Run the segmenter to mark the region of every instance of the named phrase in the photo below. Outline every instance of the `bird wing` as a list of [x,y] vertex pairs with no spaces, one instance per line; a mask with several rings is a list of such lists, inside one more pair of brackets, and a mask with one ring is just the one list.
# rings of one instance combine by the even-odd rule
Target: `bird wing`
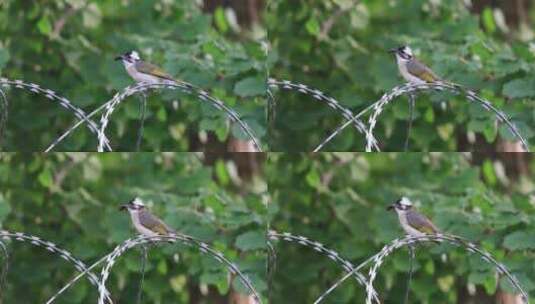
[[426,217],[423,215],[415,211],[411,210],[409,210],[406,215],[409,225],[418,230],[425,233],[430,233],[430,234],[439,232],[438,228]]
[[407,68],[408,72],[417,77],[427,82],[434,82],[440,80],[440,78],[428,67],[419,61],[415,59],[413,59],[407,62]]
[[140,223],[147,228],[159,234],[166,235],[171,232],[175,232],[170,228],[162,221],[147,211],[143,212],[142,211],[139,215],[140,219]]
[[169,80],[175,81],[174,78],[167,73],[162,69],[155,65],[146,62],[140,61],[139,60],[136,64],[136,69],[140,72],[151,75],[161,78]]

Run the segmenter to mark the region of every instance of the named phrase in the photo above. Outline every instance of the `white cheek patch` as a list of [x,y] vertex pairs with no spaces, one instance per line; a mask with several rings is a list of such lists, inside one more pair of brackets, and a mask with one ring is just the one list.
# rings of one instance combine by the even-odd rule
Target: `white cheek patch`
[[138,60],[140,60],[140,58],[139,54],[135,51],[133,51],[130,55],[131,58],[137,61]]

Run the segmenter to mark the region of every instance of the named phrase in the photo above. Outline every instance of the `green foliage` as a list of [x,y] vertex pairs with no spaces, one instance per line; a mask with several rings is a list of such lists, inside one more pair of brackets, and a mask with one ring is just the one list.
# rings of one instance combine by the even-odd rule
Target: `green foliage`
[[[265,114],[263,110],[265,86],[257,83],[265,78],[265,52],[259,42],[266,35],[260,30],[253,33],[244,27],[240,32],[230,31],[226,15],[218,8],[214,16],[203,12],[197,1],[175,1],[153,0],[129,2],[113,1],[21,1],[9,0],[3,2],[0,15],[0,69],[3,77],[33,82],[58,92],[89,113],[125,87],[133,83],[120,63],[113,60],[117,55],[134,49],[139,51],[143,59],[163,67],[166,71],[180,79],[195,84],[221,100],[253,125],[257,136],[261,138],[265,135]],[[159,91],[150,93],[142,149],[147,150],[199,150],[199,139],[211,135],[215,142],[225,142],[233,136],[240,136],[223,112],[214,110],[197,98],[184,93]],[[13,89],[8,92],[10,117],[3,149],[8,150],[41,151],[76,121],[74,116],[63,109],[57,104],[49,103],[44,96],[36,97],[32,93]],[[135,148],[139,119],[139,97],[130,97],[114,114],[107,133],[116,149],[129,151]],[[57,150],[96,150],[96,141],[86,128],[78,128]],[[100,114],[93,118],[98,122]]]
[[[452,0],[436,1],[419,0],[401,1],[361,1],[345,0],[311,1],[303,0],[295,1],[275,0],[269,3],[265,18],[273,51],[269,77],[281,80],[286,79],[318,89],[338,100],[356,114],[396,86],[404,82],[399,74],[395,60],[387,50],[400,45],[410,45],[419,59],[428,65],[443,79],[463,85],[476,91],[510,116],[528,141],[533,137],[535,88],[532,75],[535,71],[535,55],[532,42],[515,40],[513,33],[505,32],[495,19],[497,9],[487,8],[479,15],[468,10],[461,1]],[[514,139],[497,130],[494,115],[478,106],[472,105],[465,98],[448,94],[426,93],[417,95],[415,119],[410,140],[411,151],[428,151],[483,150],[499,138]],[[297,92],[274,92],[278,100],[275,119],[270,127],[271,149],[277,151],[301,151],[313,149],[331,132],[345,120],[327,106]],[[407,97],[401,97],[387,107],[380,117],[375,134],[385,151],[401,151],[407,132],[408,106]],[[363,136],[350,127],[325,148],[334,151],[364,150]],[[465,143],[469,133],[477,134],[477,143]],[[509,2],[499,2],[501,6],[509,6]]]
[[[522,160],[509,154],[494,160],[478,154],[464,155],[454,153],[438,154],[406,153],[402,154],[386,153],[376,154],[323,153],[319,154],[270,154],[267,169],[272,208],[278,210],[271,223],[272,229],[281,232],[287,231],[320,242],[357,265],[376,253],[386,244],[403,234],[396,213],[385,211],[386,207],[401,196],[408,196],[422,213],[426,214],[445,233],[458,235],[475,243],[481,248],[490,252],[499,262],[504,263],[517,278],[533,300],[535,296],[534,231],[535,216],[532,194],[535,178],[534,174],[523,175],[507,164],[510,159]],[[416,250],[415,272],[411,288],[410,303],[470,303],[465,291],[469,284],[474,284],[477,289],[477,298],[495,294],[497,290],[510,292],[515,290],[502,280],[497,287],[495,271],[478,257],[454,246],[429,244],[418,246]],[[343,270],[327,257],[311,249],[280,241],[274,243],[277,254],[277,265],[272,293],[275,304],[291,297],[300,299],[304,303],[311,303],[337,279],[342,276]],[[399,303],[404,296],[409,265],[407,248],[393,253],[381,268],[374,285],[385,303]],[[324,303],[363,303],[366,289],[350,278],[330,296]],[[534,166],[533,159],[529,157],[521,167]]]
[[[89,266],[128,238],[135,236],[129,215],[118,210],[118,206],[136,196],[142,197],[152,211],[172,227],[206,242],[221,252],[251,278],[259,292],[265,292],[264,273],[265,264],[264,251],[265,238],[260,232],[265,228],[265,209],[260,196],[266,190],[265,181],[256,175],[246,183],[237,184],[232,181],[224,184],[214,179],[215,170],[212,165],[205,164],[193,154],[110,154],[104,155],[75,153],[47,155],[0,154],[0,221],[3,229],[36,235],[70,251]],[[209,297],[228,294],[230,288],[241,293],[248,291],[235,281],[230,282],[227,270],[213,259],[191,247],[162,245],[150,250],[144,287],[144,300],[149,303],[185,303],[198,296],[204,287],[208,287],[209,294],[201,297],[205,303],[213,303]],[[43,249],[38,249],[26,243],[8,242],[10,261],[6,290],[2,295],[4,303],[43,303],[76,274],[74,267]],[[134,302],[137,294],[141,252],[135,249],[126,253],[114,267],[107,286],[118,303]],[[89,303],[96,300],[97,292],[87,281],[82,280],[58,299],[57,303]],[[217,169],[227,175],[234,162],[227,159],[227,165]],[[216,154],[209,157],[221,163]]]

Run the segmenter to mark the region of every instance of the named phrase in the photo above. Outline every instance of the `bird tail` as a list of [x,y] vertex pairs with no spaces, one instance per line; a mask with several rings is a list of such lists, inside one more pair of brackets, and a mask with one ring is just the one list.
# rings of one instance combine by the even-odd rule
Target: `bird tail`
[[184,239],[191,241],[198,241],[197,239],[189,235],[184,234],[176,231],[177,230],[169,230],[168,232],[168,236],[172,237],[176,237]]
[[470,89],[459,84],[440,79],[436,81],[435,82],[435,83],[440,84],[447,85],[445,86],[450,86],[463,93],[468,97],[471,99],[475,99],[477,98],[477,94],[475,90]]

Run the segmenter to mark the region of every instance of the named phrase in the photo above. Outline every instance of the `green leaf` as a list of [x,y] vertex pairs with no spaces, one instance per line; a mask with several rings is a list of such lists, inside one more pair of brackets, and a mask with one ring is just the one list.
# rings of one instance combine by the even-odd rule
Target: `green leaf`
[[511,250],[516,250],[535,249],[535,232],[531,231],[518,231],[510,234],[505,237],[504,242],[504,247],[505,247]]
[[167,113],[165,107],[161,106],[163,107],[160,107],[156,114],[157,119],[162,122],[165,122],[167,119]]
[[42,16],[38,22],[37,25],[39,32],[45,35],[49,35],[51,33],[52,29],[52,28],[51,24],[47,16]]
[[487,31],[487,32],[492,33],[494,33],[496,30],[496,25],[494,20],[493,11],[491,8],[487,7],[483,10],[482,15],[482,19],[483,25]]
[[518,98],[535,97],[535,77],[525,77],[527,78],[517,79],[513,80],[505,84],[503,88],[503,94],[510,98]]
[[266,244],[265,233],[261,231],[249,231],[238,236],[235,243],[236,247],[244,251],[254,250],[259,249],[266,249]]
[[308,184],[312,187],[316,188],[320,186],[321,182],[321,179],[319,174],[317,170],[316,169],[312,169],[307,173],[306,178],[306,180]]
[[307,31],[311,34],[315,36],[319,34],[320,30],[320,25],[317,19],[313,17],[312,17],[305,23],[305,27]]
[[217,178],[222,185],[228,185],[230,181],[230,177],[227,171],[227,169],[224,161],[220,160],[218,160],[215,165],[215,171]]
[[50,188],[53,184],[53,177],[51,171],[48,169],[44,169],[38,176],[38,180],[43,187]]
[[248,97],[258,95],[264,95],[267,90],[266,79],[259,77],[249,77],[242,80],[237,83],[234,88],[234,93],[242,97]]
[[226,19],[224,9],[221,7],[217,7],[217,8],[214,12],[214,22],[216,26],[222,33],[226,33],[228,31],[229,27],[229,26]]
[[483,176],[487,182],[488,183],[491,185],[496,185],[497,181],[497,179],[492,162],[493,161],[487,160],[485,160],[483,164]]

